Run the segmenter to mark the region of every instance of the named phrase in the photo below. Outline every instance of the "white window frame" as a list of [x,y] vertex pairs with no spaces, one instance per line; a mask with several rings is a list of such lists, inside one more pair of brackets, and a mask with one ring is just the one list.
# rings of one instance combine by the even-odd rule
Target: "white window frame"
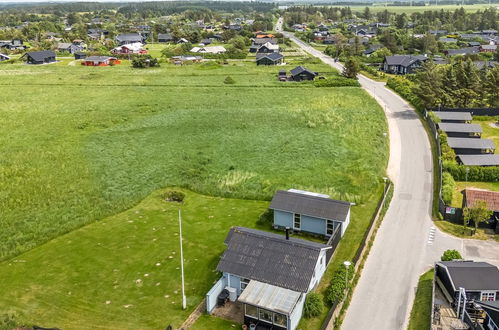
[[[299,214],[294,213],[293,216],[293,229],[300,230],[301,230],[301,215]],[[296,218],[298,215],[299,219],[298,224],[299,224],[297,228],[296,225]]]
[[[240,278],[240,288],[241,292],[246,288],[250,281],[250,279],[244,278]],[[244,284],[244,288],[243,286]]]
[[[335,228],[334,230],[335,226],[335,221],[333,220],[327,220],[326,218],[326,235],[332,236],[332,233],[333,235]],[[329,222],[332,226],[332,230],[330,234],[328,232],[328,226]]]
[[[495,301],[496,299],[496,292],[494,291],[481,291],[480,297],[480,301]],[[487,299],[483,299],[486,297]],[[490,297],[493,299],[489,299]]]

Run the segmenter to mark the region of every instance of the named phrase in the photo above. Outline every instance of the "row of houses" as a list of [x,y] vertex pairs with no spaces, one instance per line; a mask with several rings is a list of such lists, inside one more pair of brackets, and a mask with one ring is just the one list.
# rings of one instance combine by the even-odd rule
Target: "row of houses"
[[477,124],[471,124],[472,116],[470,112],[434,111],[434,115],[441,120],[437,125],[438,129],[445,133],[448,137],[447,142],[450,147],[455,151],[458,162],[464,165],[471,166],[499,166],[499,154],[495,154],[496,147],[494,142],[489,139],[482,139],[481,135],[483,131],[481,126]]
[[[206,295],[206,309],[208,313],[216,315],[231,315],[251,329],[282,329],[295,330],[302,316],[306,295],[318,285],[326,269],[335,247],[330,243],[332,238],[342,239],[350,220],[350,203],[331,199],[324,195],[292,189],[288,191],[277,191],[269,207],[274,213],[273,227],[277,229],[285,229],[285,235],[241,227],[232,227],[225,240],[226,249],[216,268],[222,275]],[[305,232],[324,237],[329,243],[320,243],[289,236],[292,232]]]

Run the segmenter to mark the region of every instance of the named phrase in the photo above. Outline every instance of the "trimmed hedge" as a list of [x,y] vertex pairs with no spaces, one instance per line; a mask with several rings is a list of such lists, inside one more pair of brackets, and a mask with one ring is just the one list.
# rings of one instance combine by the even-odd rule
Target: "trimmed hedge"
[[404,77],[400,77],[396,76],[398,77],[393,77],[388,79],[386,85],[393,90],[410,103],[414,106],[417,110],[422,111],[424,108],[420,99],[413,93],[414,83]]
[[499,166],[488,167],[472,166],[468,166],[460,165],[454,162],[447,161],[443,161],[443,170],[450,173],[455,180],[460,181],[466,181],[466,168],[470,168],[467,177],[467,181],[488,182],[495,182],[499,181]]
[[447,172],[443,172],[442,179],[442,198],[446,205],[450,205],[452,201],[453,193],[455,189],[456,186],[455,181],[451,174]]
[[335,77],[324,79],[319,79],[314,81],[314,86],[317,87],[360,87],[360,85],[358,81],[354,79],[344,78],[346,77],[337,76],[339,77]]
[[325,301],[330,305],[337,303],[342,300],[345,296],[347,287],[350,288],[350,281],[354,275],[354,271],[352,268],[348,269],[348,280],[346,280],[347,272],[346,266],[342,265],[334,274],[331,280],[331,284],[326,291],[325,296]]

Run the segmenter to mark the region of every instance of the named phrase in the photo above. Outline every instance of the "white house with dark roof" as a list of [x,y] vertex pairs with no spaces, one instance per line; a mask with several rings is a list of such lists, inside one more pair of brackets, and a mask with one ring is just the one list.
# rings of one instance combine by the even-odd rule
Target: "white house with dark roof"
[[289,228],[295,231],[301,231],[331,237],[338,229],[343,236],[350,222],[350,209],[351,205],[349,202],[330,199],[329,196],[297,190],[292,190],[286,191],[280,190],[275,193],[269,208],[274,211],[274,228]]
[[499,301],[499,269],[495,266],[485,262],[463,261],[442,261],[435,264],[435,275],[436,283],[442,291],[447,300],[451,303],[456,301],[459,296],[459,291],[462,287],[466,293],[467,300],[482,301]]
[[232,227],[224,242],[228,246],[219,262],[217,268],[223,275],[207,294],[206,299],[207,312],[211,314],[219,302],[219,297],[229,293],[230,300],[242,305],[242,313],[244,313],[244,323],[248,326],[252,324],[267,328],[292,330],[296,329],[302,314],[306,294],[318,284],[326,269],[326,251],[331,250],[331,246],[301,239],[291,238],[287,236],[241,227]]

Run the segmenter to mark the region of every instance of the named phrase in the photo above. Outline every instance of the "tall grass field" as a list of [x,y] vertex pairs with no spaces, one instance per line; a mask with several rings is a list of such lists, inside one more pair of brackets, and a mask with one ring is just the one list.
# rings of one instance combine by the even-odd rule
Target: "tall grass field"
[[[283,83],[276,80],[279,67],[256,67],[252,62],[241,62],[228,65],[202,64],[181,67],[165,64],[160,68],[147,70],[133,69],[126,63],[120,66],[95,68],[63,65],[30,66],[21,64],[0,65],[0,127],[0,233],[0,258],[5,260],[58,236],[95,221],[132,207],[156,189],[176,185],[209,195],[237,198],[269,200],[276,189],[299,188],[328,193],[332,196],[361,203],[375,190],[383,175],[387,157],[386,123],[381,108],[359,88],[317,88],[309,83]],[[313,70],[334,76],[325,65],[306,64]],[[230,75],[236,82],[232,85],[224,85],[224,79]]]

